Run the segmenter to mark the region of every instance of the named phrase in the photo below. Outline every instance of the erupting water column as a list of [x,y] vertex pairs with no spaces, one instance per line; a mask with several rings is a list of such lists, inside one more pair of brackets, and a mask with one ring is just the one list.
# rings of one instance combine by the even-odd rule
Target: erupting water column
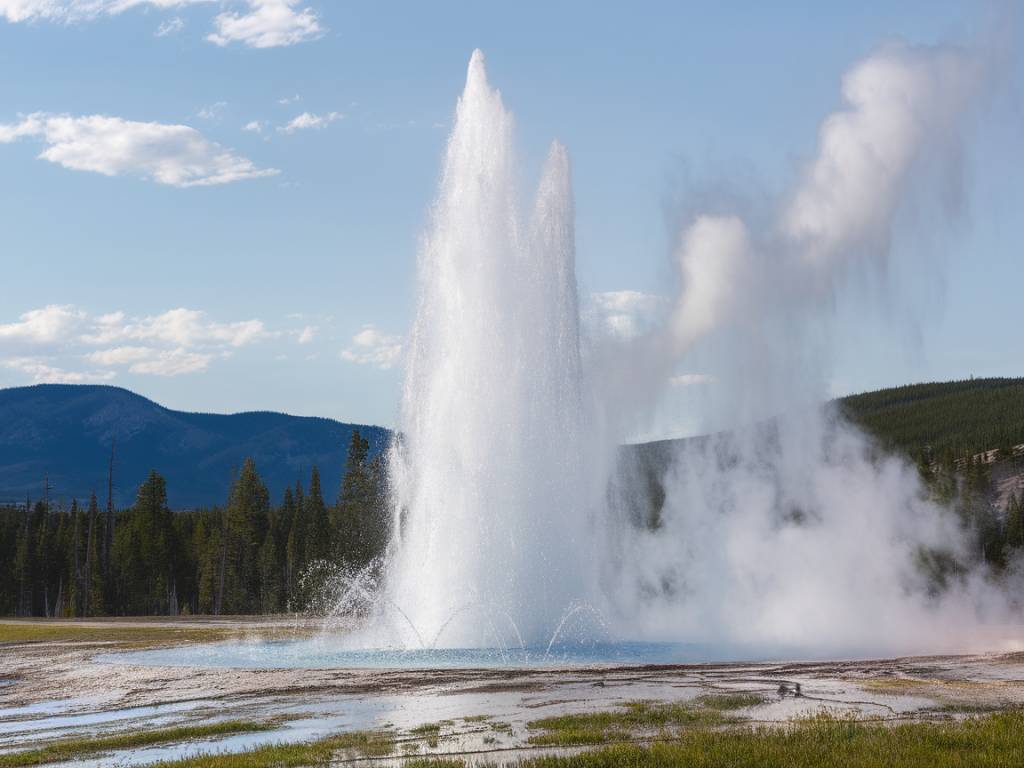
[[579,342],[579,318],[574,266],[574,216],[568,155],[560,143],[552,145],[531,215],[520,212],[513,144],[513,119],[487,81],[483,55],[477,50],[472,56],[447,149],[439,193],[419,259],[419,303],[409,349],[400,424],[401,441],[392,454],[391,470],[396,502],[396,534],[385,584],[387,603],[405,615],[395,626],[406,645],[436,644],[441,647],[488,647],[546,643],[567,609],[588,597],[590,551],[581,455],[584,451]]

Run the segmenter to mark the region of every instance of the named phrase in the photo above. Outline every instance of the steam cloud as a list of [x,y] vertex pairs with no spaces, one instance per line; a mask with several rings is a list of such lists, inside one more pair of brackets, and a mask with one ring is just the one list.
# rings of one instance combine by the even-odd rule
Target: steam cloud
[[879,458],[867,438],[820,405],[828,362],[829,316],[835,302],[867,271],[884,283],[890,261],[901,255],[892,245],[904,208],[937,210],[945,217],[957,195],[935,180],[959,179],[963,140],[989,89],[991,68],[970,48],[891,43],[856,65],[842,79],[843,108],[822,121],[816,155],[806,164],[793,190],[761,220],[721,211],[693,216],[678,236],[675,260],[682,288],[663,327],[631,345],[616,339],[595,341],[591,359],[606,408],[603,421],[612,436],[629,420],[621,413],[624,403],[640,416],[679,365],[695,353],[715,360],[722,374],[712,389],[740,426],[729,434],[688,442],[662,457],[665,499],[653,531],[630,520],[643,479],[631,461],[621,461],[611,494],[621,519],[606,543],[612,553],[603,574],[603,607],[621,634],[715,644],[727,655],[822,655],[963,650],[1002,643],[1009,602],[979,568],[939,595],[931,594],[917,562],[923,548],[964,556],[965,537],[954,515],[928,501],[915,471],[898,458]]

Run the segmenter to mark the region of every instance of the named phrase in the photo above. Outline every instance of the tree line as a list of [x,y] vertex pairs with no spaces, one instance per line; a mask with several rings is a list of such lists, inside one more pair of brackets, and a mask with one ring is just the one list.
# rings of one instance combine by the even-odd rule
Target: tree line
[[1000,457],[1011,457],[1014,447],[1024,443],[1024,378],[987,378],[902,386],[847,397],[839,400],[839,407],[846,416],[863,427],[887,449],[904,452],[918,460],[925,459],[934,463],[947,464],[958,461],[963,469],[964,457],[997,450]]
[[369,442],[355,430],[350,441],[342,483],[332,504],[325,501],[318,468],[313,466],[307,486],[298,480],[275,506],[252,458],[237,471],[224,506],[175,513],[168,507],[166,480],[154,469],[140,487],[133,507],[115,510],[110,502],[102,510],[94,493],[84,505],[75,500],[68,509],[52,510],[47,496],[24,507],[0,507],[0,611],[2,615],[79,617],[129,615],[227,614],[262,614],[304,609],[317,586],[306,577],[315,563],[327,562],[358,569],[370,564],[384,550],[391,532],[383,456],[369,457]]

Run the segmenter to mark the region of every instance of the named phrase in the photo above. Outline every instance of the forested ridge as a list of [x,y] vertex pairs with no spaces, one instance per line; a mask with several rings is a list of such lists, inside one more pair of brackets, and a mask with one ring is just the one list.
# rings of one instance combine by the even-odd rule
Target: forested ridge
[[1010,456],[1014,447],[1024,443],[1024,378],[986,378],[938,383],[914,384],[855,395],[841,399],[838,404],[846,416],[866,429],[887,449],[901,451],[917,459],[925,455],[932,461],[945,462],[998,449],[1003,457]]
[[[317,466],[274,500],[255,460],[247,458],[231,477],[223,505],[174,512],[168,502],[168,482],[154,469],[138,489],[133,504],[119,509],[111,496],[62,503],[51,501],[48,478],[41,478],[39,495],[22,505],[0,507],[0,615],[83,617],[87,616],[275,613],[310,609],[327,568],[360,569],[382,554],[392,530],[383,456],[359,430],[352,431],[344,466],[329,468],[333,477],[342,472],[340,487],[323,488]],[[1024,545],[1024,504],[1015,494],[1001,510],[993,504],[993,466],[1005,458],[1020,465],[1012,450],[1024,441],[1024,379],[974,379],[955,382],[911,385],[851,396],[837,402],[844,415],[871,433],[885,450],[902,452],[917,463],[925,492],[956,514],[974,545],[971,556],[997,575]],[[956,561],[948,552],[920,552],[920,563],[939,588],[972,564]]]
[[356,431],[351,436],[342,486],[331,493],[322,488],[319,469],[313,466],[306,486],[300,482],[285,490],[279,504],[275,506],[253,460],[247,460],[235,475],[225,505],[208,509],[172,512],[168,505],[166,480],[154,470],[140,487],[134,505],[125,509],[101,508],[95,494],[83,504],[73,501],[69,508],[55,508],[45,497],[23,507],[0,507],[0,615],[77,617],[115,615],[253,614],[303,610],[316,595],[315,565],[321,563],[354,568],[363,567],[383,550],[390,531],[384,488],[385,475],[382,457],[370,458],[369,442]]

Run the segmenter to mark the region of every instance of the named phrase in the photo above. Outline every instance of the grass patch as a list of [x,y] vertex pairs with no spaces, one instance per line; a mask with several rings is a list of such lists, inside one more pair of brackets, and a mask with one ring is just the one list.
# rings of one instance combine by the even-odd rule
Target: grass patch
[[11,644],[59,642],[108,643],[121,647],[137,648],[161,645],[170,645],[194,642],[217,642],[240,636],[245,633],[224,627],[180,626],[167,626],[82,624],[72,621],[51,621],[42,620],[27,622],[0,622],[0,644]]
[[856,684],[866,690],[880,693],[907,694],[928,686],[934,684],[934,681],[928,681],[917,679],[890,677],[864,680],[851,680]]
[[482,723],[490,720],[494,717],[490,715],[474,715],[462,718],[464,722],[469,723]]
[[153,764],[151,768],[303,768],[316,765],[327,765],[340,752],[354,752],[363,757],[383,757],[391,754],[395,748],[392,734],[384,732],[352,732],[335,735],[309,743],[269,745],[234,754],[212,754]]
[[714,710],[696,708],[687,703],[659,703],[639,701],[627,703],[621,710],[561,715],[529,722],[528,729],[543,731],[529,737],[529,742],[536,745],[565,746],[583,744],[595,744],[626,740],[637,737],[637,732],[645,732],[690,726],[705,726],[718,725],[735,721]]
[[[1024,713],[1005,712],[976,719],[945,723],[908,723],[890,726],[825,716],[795,722],[784,727],[744,727],[725,729],[700,728],[685,731],[679,739],[671,742],[656,742],[648,746],[620,744],[574,755],[538,757],[517,762],[517,768],[740,768],[994,768],[1024,765]],[[406,765],[420,768],[461,768],[461,762],[420,761]]]
[[133,732],[100,737],[77,738],[58,741],[39,748],[14,753],[0,754],[0,768],[18,768],[83,758],[119,749],[139,748],[157,744],[172,743],[214,736],[269,730],[276,727],[276,723],[262,723],[253,721],[231,720],[204,725],[182,726],[150,731]]
[[1019,708],[1013,704],[1001,705],[977,703],[947,703],[933,708],[928,708],[928,712],[959,714],[981,714],[1005,711]]
[[729,711],[757,706],[765,702],[765,698],[761,695],[750,693],[726,693],[722,694],[710,694],[697,697],[693,702],[704,708],[719,711]]
[[449,724],[450,720],[443,723],[429,723],[418,726],[409,731],[412,735],[426,739],[427,745],[431,748],[437,747],[442,725]]
[[303,637],[309,634],[306,629],[280,626],[261,626],[243,623],[235,626],[194,623],[179,623],[172,617],[160,617],[156,620],[133,619],[129,620],[73,619],[0,620],[0,645],[55,642],[102,643],[121,649],[139,649],[149,647],[180,645],[190,643],[209,643],[250,638],[255,630],[264,639],[283,639]]

